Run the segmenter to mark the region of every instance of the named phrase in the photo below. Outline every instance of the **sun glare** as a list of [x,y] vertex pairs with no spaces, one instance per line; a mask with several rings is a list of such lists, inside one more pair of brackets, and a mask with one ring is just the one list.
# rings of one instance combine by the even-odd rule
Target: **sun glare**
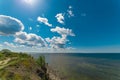
[[24,3],[30,6],[35,6],[36,4],[36,0],[23,0]]
[[24,10],[34,11],[34,12],[38,10],[39,9],[41,9],[37,7],[39,6],[43,6],[44,4],[44,0],[19,0],[21,1],[15,0],[15,3],[18,8],[23,11]]

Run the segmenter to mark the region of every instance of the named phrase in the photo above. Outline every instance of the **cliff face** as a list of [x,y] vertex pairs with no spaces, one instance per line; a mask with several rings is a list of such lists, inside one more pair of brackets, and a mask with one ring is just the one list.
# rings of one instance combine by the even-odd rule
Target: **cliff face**
[[34,58],[29,55],[21,53],[5,52],[0,52],[0,80],[51,80],[48,75],[49,75],[47,72],[47,67],[46,69],[45,65],[40,66]]

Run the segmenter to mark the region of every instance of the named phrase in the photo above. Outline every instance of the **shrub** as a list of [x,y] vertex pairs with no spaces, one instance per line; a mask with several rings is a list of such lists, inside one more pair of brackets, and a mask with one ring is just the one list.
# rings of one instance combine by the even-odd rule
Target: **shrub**
[[39,58],[37,60],[37,64],[42,67],[45,66],[45,57],[43,56],[39,56]]

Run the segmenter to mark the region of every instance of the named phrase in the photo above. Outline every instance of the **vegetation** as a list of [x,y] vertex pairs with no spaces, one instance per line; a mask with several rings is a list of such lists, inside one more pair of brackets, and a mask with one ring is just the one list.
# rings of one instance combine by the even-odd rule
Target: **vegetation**
[[0,52],[7,53],[11,52],[11,51],[7,49],[4,49],[0,51]]
[[4,49],[0,51],[0,79],[3,80],[50,80],[46,72],[47,70],[46,66],[45,65],[45,58],[44,56],[40,56],[37,60],[32,57],[32,56],[25,53],[19,53],[13,52],[7,49]]
[[39,57],[36,62],[37,62],[38,65],[42,67],[45,66],[45,57],[43,56],[39,56]]

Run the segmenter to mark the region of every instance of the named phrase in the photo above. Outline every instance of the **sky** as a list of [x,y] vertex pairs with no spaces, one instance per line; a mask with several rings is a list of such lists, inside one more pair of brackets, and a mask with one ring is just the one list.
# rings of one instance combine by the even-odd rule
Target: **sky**
[[118,0],[0,0],[0,50],[3,49],[9,49],[13,51],[24,52],[34,52],[59,53],[79,52],[82,53],[119,53],[120,51],[120,1]]

